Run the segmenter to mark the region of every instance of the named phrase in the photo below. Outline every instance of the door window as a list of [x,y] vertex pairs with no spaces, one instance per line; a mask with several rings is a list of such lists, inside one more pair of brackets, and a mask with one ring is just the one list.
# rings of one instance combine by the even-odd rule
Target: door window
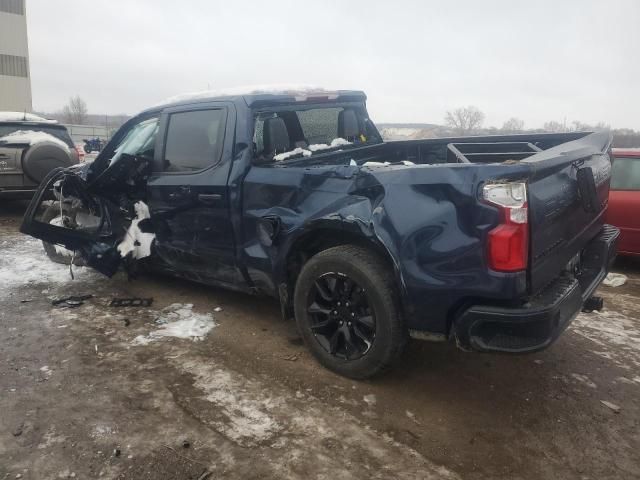
[[614,160],[612,167],[611,190],[640,190],[640,158],[616,157]]
[[163,170],[167,172],[186,172],[202,170],[218,162],[221,155],[223,143],[226,119],[226,111],[222,109],[214,109],[174,113],[169,116],[165,150],[163,162]]

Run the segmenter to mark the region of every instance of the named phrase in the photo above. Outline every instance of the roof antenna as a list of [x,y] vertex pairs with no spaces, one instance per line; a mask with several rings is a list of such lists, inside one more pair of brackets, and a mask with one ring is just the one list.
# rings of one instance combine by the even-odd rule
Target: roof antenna
[[26,113],[26,107],[23,112],[23,121],[26,121],[27,120]]

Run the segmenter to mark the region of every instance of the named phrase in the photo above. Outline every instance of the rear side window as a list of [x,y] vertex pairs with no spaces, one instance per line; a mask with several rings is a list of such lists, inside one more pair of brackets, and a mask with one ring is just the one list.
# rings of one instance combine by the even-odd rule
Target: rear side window
[[185,172],[201,170],[217,163],[221,155],[223,143],[226,119],[226,109],[212,109],[175,113],[170,115],[168,125],[164,158],[164,171],[171,172]]
[[640,158],[615,157],[612,167],[611,190],[640,190]]
[[320,108],[308,110],[297,111],[297,116],[305,138],[309,144],[330,144],[332,140],[338,137],[338,117],[343,108]]

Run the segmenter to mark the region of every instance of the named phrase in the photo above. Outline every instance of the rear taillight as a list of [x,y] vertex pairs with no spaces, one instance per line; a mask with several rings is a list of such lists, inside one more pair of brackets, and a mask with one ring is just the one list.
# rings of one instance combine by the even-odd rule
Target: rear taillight
[[488,260],[490,268],[497,271],[510,272],[525,270],[528,264],[529,234],[526,183],[505,183],[501,184],[488,184],[483,187],[483,197],[485,201],[499,208],[502,222],[488,233]]

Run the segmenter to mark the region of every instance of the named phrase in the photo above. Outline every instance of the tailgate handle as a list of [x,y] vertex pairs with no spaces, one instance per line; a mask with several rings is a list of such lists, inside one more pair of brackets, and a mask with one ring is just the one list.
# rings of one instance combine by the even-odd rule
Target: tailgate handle
[[222,199],[222,195],[220,194],[198,194],[198,199],[201,203],[206,204],[212,204]]
[[577,170],[576,175],[578,186],[583,208],[586,212],[593,213],[598,212],[599,203],[593,172],[591,167],[582,167]]

